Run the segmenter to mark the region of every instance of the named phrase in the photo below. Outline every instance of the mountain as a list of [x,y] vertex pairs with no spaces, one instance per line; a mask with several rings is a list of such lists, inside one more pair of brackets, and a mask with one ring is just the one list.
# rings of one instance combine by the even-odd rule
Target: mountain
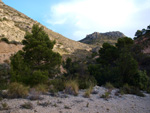
[[[64,58],[70,56],[82,56],[79,58],[84,58],[85,56],[90,55],[90,50],[92,49],[89,45],[74,41],[67,38],[58,33],[55,32],[49,29],[42,25],[38,22],[32,19],[20,12],[14,9],[13,8],[6,5],[0,0],[0,39],[2,38],[6,38],[10,41],[15,41],[20,42],[23,40],[26,33],[27,32],[31,32],[31,31],[33,24],[38,24],[43,27],[45,31],[48,35],[51,40],[55,40],[56,42],[56,43],[53,50],[56,52],[59,52]],[[12,48],[12,52],[10,49],[8,53],[7,49],[5,52],[4,49],[2,54],[0,51],[0,59],[1,59],[5,60],[4,56],[7,56],[7,54],[12,54],[17,51],[14,51]],[[2,45],[4,44],[0,42],[0,45]],[[23,46],[21,44],[19,48]],[[13,45],[9,45],[7,46],[11,46]],[[79,54],[81,53],[82,55]],[[1,55],[4,54],[6,55]],[[84,53],[86,54],[83,54]]]
[[111,44],[115,44],[116,43],[118,38],[124,37],[126,36],[122,33],[118,31],[114,31],[116,32],[111,32],[101,33],[95,32],[86,36],[84,39],[80,40],[80,42],[87,44],[93,45],[96,46],[103,46],[101,45],[105,42],[107,42]]

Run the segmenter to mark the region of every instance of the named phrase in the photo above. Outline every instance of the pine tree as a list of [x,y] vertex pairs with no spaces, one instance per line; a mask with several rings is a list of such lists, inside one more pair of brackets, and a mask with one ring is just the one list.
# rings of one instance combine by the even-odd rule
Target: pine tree
[[[19,52],[11,58],[11,70],[13,80],[26,83],[29,84],[33,81],[28,79],[34,79],[35,82],[36,80],[35,84],[38,84],[40,81],[40,79],[36,77],[39,75],[41,79],[42,78],[48,78],[45,76],[50,76],[56,72],[58,68],[61,63],[61,57],[59,53],[56,53],[52,50],[55,43],[55,41],[51,41],[48,36],[45,32],[42,27],[40,27],[37,25],[33,25],[32,32],[33,33],[27,33],[24,40],[22,42],[24,46],[22,51]],[[28,69],[30,75],[26,75],[22,73],[26,70],[24,69]],[[45,80],[47,79],[42,79]],[[19,76],[19,80],[18,78]],[[43,80],[42,82],[44,82]]]

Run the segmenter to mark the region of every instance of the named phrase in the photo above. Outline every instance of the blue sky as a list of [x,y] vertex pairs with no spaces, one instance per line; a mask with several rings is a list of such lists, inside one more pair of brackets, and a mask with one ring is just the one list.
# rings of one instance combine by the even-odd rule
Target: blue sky
[[37,21],[56,32],[57,32],[69,38],[77,41],[86,37],[87,34],[90,34],[94,32],[100,32],[119,31],[123,32],[126,36],[133,38],[136,31],[136,30],[146,28],[149,24],[150,26],[150,0],[3,0],[4,3],[12,7],[25,14],[31,18]]

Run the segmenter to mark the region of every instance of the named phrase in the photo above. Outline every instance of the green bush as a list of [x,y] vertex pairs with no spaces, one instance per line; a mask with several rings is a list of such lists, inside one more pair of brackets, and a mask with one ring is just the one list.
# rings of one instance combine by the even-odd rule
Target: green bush
[[14,44],[17,45],[22,43],[20,42],[18,42],[14,40],[9,42],[10,44]]
[[0,64],[0,90],[3,90],[7,88],[8,86],[8,82],[10,75],[10,69],[8,65],[6,64]]
[[32,86],[39,84],[43,84],[47,83],[48,79],[48,72],[45,71],[43,72],[39,70],[34,72],[33,73],[31,77],[30,75],[29,82],[30,80],[29,84]]
[[9,44],[9,40],[6,38],[1,38],[1,41],[5,42]]
[[122,88],[121,87],[119,92],[122,94],[134,94],[138,96],[142,96],[143,98],[144,95],[138,88],[133,86],[129,86],[128,84],[125,84]]
[[79,87],[79,89],[86,89],[90,87],[91,85],[95,86],[97,83],[94,77],[92,77],[86,76],[82,77],[78,76],[80,77],[75,78],[78,83]]
[[53,86],[52,87],[50,90],[53,92],[63,91],[65,88],[65,81],[64,80],[60,78],[57,78],[49,81],[49,86]]
[[23,85],[19,83],[12,83],[9,85],[8,92],[8,97],[11,98],[23,98],[27,96],[28,96],[28,89],[30,88],[23,86],[25,85]]
[[[125,84],[128,84],[135,87],[140,89],[145,90],[147,89],[149,79],[146,72],[144,71],[140,71],[139,68],[139,64],[140,64],[136,58],[136,54],[137,52],[139,56],[139,50],[133,51],[134,47],[134,43],[132,39],[130,38],[125,37],[123,38],[119,38],[116,44],[116,46],[111,45],[107,43],[104,43],[102,47],[99,51],[99,57],[96,64],[90,64],[88,67],[88,69],[91,75],[94,76],[97,81],[98,85],[103,85],[109,82],[115,86],[116,87],[121,87]],[[149,71],[147,70],[146,70],[147,72]],[[147,62],[149,61],[148,59]]]
[[137,87],[142,90],[146,90],[148,86],[149,78],[146,73],[145,71],[140,71],[140,69],[136,75],[135,73],[135,77],[134,75],[132,82],[131,80],[132,85]]

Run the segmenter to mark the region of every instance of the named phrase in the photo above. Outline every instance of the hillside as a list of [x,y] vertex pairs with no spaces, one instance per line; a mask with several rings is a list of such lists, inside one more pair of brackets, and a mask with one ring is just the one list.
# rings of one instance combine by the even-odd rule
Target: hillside
[[[0,39],[2,38],[6,38],[10,41],[15,41],[20,42],[23,40],[26,33],[27,32],[31,32],[31,31],[33,24],[38,24],[43,27],[46,32],[51,40],[56,40],[56,43],[54,47],[54,51],[58,52],[65,57],[67,55],[76,55],[76,52],[82,50],[80,51],[85,51],[85,56],[87,56],[87,54],[91,54],[89,52],[91,49],[92,48],[88,45],[78,42],[71,40],[65,37],[60,34],[53,31],[47,28],[36,21],[35,21],[27,16],[10,7],[6,5],[0,0]],[[1,52],[0,55],[1,57]],[[7,57],[7,52],[6,55]],[[83,54],[82,56],[84,57]],[[22,46],[21,44],[20,46]],[[14,52],[13,50],[12,52]]]
[[136,38],[134,39],[136,40],[134,40],[136,44],[141,46],[143,49],[143,53],[148,54],[150,54],[150,30],[146,30],[148,31],[144,33]]
[[124,37],[126,36],[122,33],[118,31],[114,32],[110,32],[102,33],[95,32],[86,36],[84,39],[80,40],[80,42],[87,44],[99,46],[103,46],[101,45],[105,42],[107,42],[111,44],[115,44],[116,43],[118,38]]

